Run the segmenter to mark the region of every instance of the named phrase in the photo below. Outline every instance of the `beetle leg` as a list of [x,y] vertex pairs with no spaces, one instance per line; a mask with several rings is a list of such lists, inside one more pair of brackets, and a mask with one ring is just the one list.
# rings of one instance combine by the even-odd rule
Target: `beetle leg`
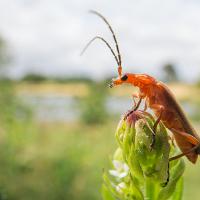
[[[141,93],[137,94],[133,94],[132,96],[134,103],[134,108],[133,106],[132,110],[128,111],[127,115],[126,113],[124,118],[125,119],[131,114],[138,109],[142,101],[143,98],[144,100],[145,95],[144,95]],[[138,102],[136,104],[136,99],[135,101],[136,97],[138,99],[139,98]],[[145,105],[146,107],[146,104]]]
[[[134,94],[132,95],[134,102],[134,106],[133,110],[136,111],[139,107],[142,101],[143,98],[144,100],[145,96],[143,93],[138,93],[140,94]],[[138,102],[136,104],[135,98],[139,98]],[[146,103],[146,102],[145,101],[145,103]]]
[[134,103],[134,107],[132,108],[136,107],[137,104],[135,99],[140,97],[139,96],[138,94],[133,94],[132,97]]
[[138,101],[133,110],[136,111],[139,107],[142,101],[142,97],[140,97],[139,101]]
[[177,134],[181,136],[185,139],[190,143],[194,145],[196,145],[190,149],[189,150],[178,155],[171,158],[170,157],[170,161],[177,159],[190,153],[194,151],[199,147],[200,147],[200,143],[198,139],[197,139],[193,136],[185,132],[177,130],[172,128],[171,131],[175,134]]
[[200,145],[200,141],[197,139],[192,135],[182,131],[177,130],[173,128],[169,129],[175,134],[182,136],[183,138],[189,142],[194,145]]
[[[124,118],[125,119],[131,114],[138,109],[141,103],[142,99],[143,98],[139,96],[141,95],[135,94],[132,95],[132,96],[134,104],[133,108],[129,111],[128,110],[127,115],[126,113]],[[135,99],[137,98],[138,99],[139,98],[138,102],[137,103]]]
[[194,151],[198,148],[200,147],[200,144],[197,144],[197,145],[185,152],[173,157],[169,158],[169,161],[172,161],[182,157]]
[[158,125],[161,120],[164,108],[164,106],[158,104],[154,104],[150,107],[153,109],[157,109],[156,110],[160,111],[159,117],[157,119],[154,124],[153,129],[154,133],[156,133],[156,130]]
[[153,126],[153,131],[152,140],[151,147],[152,149],[155,143],[155,139],[157,128],[158,125],[161,120],[163,111],[164,110],[164,106],[158,104],[154,104],[150,106],[152,107],[150,108],[155,109],[160,111],[160,112],[159,116],[155,122]]
[[145,102],[143,111],[146,111],[148,107],[146,99]]
[[[134,102],[133,111],[136,111],[139,107],[141,103],[143,97],[141,96],[143,95],[137,94],[133,94],[132,97]],[[137,103],[135,99],[139,99]]]

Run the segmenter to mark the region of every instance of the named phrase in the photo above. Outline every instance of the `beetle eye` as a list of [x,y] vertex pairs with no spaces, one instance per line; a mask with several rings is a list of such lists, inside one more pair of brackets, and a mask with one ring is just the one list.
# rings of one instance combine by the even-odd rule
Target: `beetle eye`
[[121,77],[121,79],[122,81],[126,81],[128,77],[129,76],[125,75]]

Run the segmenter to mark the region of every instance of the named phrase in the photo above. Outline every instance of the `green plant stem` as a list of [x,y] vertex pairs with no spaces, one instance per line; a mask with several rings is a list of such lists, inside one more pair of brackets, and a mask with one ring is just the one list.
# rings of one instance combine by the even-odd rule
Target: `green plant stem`
[[145,190],[146,196],[145,194],[146,198],[147,199],[152,200],[156,198],[156,186],[154,180],[153,182],[151,178],[146,178],[145,183]]

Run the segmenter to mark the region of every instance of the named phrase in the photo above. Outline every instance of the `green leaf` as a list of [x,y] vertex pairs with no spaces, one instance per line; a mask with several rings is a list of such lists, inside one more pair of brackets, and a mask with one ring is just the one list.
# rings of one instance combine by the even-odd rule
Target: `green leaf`
[[176,187],[176,191],[174,192],[172,197],[171,200],[181,200],[182,199],[183,189],[184,188],[183,177],[181,177],[177,183]]
[[[161,190],[159,194],[157,199],[160,200],[165,200],[172,196],[173,193],[176,192],[176,185],[178,181],[181,177],[185,169],[185,164],[183,160],[181,158],[178,163],[174,166],[171,168],[170,169],[170,177],[169,182],[166,187]],[[178,185],[178,188],[181,192],[181,187],[183,187],[183,185]]]
[[101,191],[103,200],[116,200],[116,198],[114,198],[113,194],[112,194],[108,188],[109,187],[106,187],[103,183],[102,188],[102,190]]

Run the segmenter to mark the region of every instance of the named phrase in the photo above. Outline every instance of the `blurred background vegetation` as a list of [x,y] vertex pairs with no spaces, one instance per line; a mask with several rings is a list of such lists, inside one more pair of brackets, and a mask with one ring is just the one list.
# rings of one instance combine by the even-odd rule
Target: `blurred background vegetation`
[[[125,113],[132,105],[130,96],[135,90],[131,87],[125,86],[113,89],[108,89],[107,85],[109,78],[108,79],[97,82],[85,76],[69,77],[51,77],[35,73],[28,73],[20,79],[11,79],[7,76],[5,64],[11,59],[6,49],[6,45],[4,41],[0,40],[0,88],[0,182],[0,199],[4,200],[9,199],[43,200],[46,199],[52,200],[63,199],[86,200],[90,199],[95,200],[101,199],[102,169],[109,167],[109,158],[116,147],[114,133],[121,114]],[[181,103],[195,128],[200,132],[200,80],[192,84],[186,84],[179,81],[175,65],[169,63],[163,66],[162,76],[164,82],[167,82]],[[200,175],[199,162],[194,166],[187,161],[187,165],[185,177],[185,182],[184,199],[199,199],[200,192],[199,187]]]

